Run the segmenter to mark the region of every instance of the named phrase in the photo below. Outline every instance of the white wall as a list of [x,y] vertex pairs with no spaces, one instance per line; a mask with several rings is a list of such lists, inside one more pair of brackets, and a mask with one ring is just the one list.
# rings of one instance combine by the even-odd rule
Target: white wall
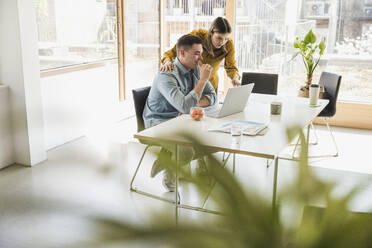
[[14,163],[13,142],[11,128],[10,115],[9,92],[9,86],[0,85],[0,169]]
[[134,115],[134,111],[131,99],[124,102],[119,102],[118,97],[118,77],[117,64],[110,64],[106,66],[47,77],[41,79],[42,98],[43,106],[45,129],[44,128],[46,149],[50,149],[82,136],[94,128],[107,126],[118,120]]
[[14,155],[14,162],[25,165],[34,165],[46,159],[46,154],[44,146],[44,132],[39,73],[39,63],[37,51],[37,31],[35,14],[33,10],[32,1],[26,0],[0,0],[0,81],[4,84],[9,86],[10,92],[9,99],[11,110],[11,120]]

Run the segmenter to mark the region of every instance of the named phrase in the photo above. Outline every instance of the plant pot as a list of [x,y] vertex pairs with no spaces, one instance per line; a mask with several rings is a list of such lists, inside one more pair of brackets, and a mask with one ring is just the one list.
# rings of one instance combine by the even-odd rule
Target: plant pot
[[309,97],[309,88],[306,86],[301,86],[301,88],[300,88],[298,93],[298,97],[302,97],[307,98]]
[[[306,84],[305,86],[301,86],[300,90],[299,88],[298,97],[310,98],[309,97],[309,88]],[[325,96],[325,90],[323,85],[320,85],[319,98],[319,99],[323,99]]]

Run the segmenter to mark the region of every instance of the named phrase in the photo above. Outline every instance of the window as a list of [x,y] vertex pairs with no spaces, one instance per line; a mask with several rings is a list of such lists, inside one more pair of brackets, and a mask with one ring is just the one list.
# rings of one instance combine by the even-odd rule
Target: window
[[280,74],[279,90],[281,94],[287,94],[296,95],[299,88],[305,81],[304,67],[300,59],[293,61],[289,61],[294,53],[293,42],[296,36],[303,37],[311,28],[318,38],[324,38],[327,46],[325,55],[321,59],[319,66],[315,71],[312,82],[318,82],[321,72],[326,71],[337,73],[343,76],[339,96],[339,100],[358,102],[372,102],[372,84],[368,83],[372,80],[372,2],[368,0],[278,0],[265,1],[253,0],[236,0],[236,38],[237,60],[240,71],[264,71]]
[[117,41],[116,18],[116,0],[34,0],[34,4],[36,13],[38,32],[40,67],[42,71],[98,62],[104,60],[117,59]]
[[[225,16],[226,12],[226,0],[165,0],[166,5],[164,22],[164,47],[165,51],[171,49],[177,43],[177,39],[183,35],[188,33],[196,29],[204,29],[208,30],[214,19],[219,16]],[[223,91],[224,74],[224,70],[220,69],[218,72],[219,78],[219,84],[218,89]],[[223,63],[221,63],[221,67],[223,67]]]
[[160,8],[159,1],[155,0],[125,0],[125,45],[125,89],[125,93],[127,97],[131,92],[132,89],[152,84],[152,82],[159,68],[160,48],[160,27],[159,14]]

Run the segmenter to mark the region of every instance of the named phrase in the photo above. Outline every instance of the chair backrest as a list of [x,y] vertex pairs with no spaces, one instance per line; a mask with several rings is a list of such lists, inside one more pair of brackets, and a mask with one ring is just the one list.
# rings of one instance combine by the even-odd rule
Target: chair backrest
[[252,91],[253,93],[270,94],[277,95],[278,81],[278,74],[261,73],[249,72],[243,72],[242,79],[242,85],[253,83],[255,84],[253,89]]
[[149,86],[145,87],[134,89],[132,91],[134,103],[135,110],[136,114],[137,124],[137,131],[139,132],[145,129],[144,127],[144,123],[143,116],[142,117],[143,112],[151,87],[152,86]]
[[341,76],[337,74],[326,72],[322,72],[319,82],[319,84],[324,86],[325,92],[325,98],[329,99],[329,102],[325,109],[319,114],[319,116],[323,116],[330,117],[334,116],[336,112],[336,105],[340,86],[341,80]]

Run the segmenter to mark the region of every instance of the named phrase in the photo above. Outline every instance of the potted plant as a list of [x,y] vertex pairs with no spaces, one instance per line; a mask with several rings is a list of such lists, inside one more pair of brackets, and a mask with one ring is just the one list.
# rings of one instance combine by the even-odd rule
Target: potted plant
[[292,60],[299,55],[301,55],[304,64],[306,69],[307,75],[306,80],[306,84],[300,88],[299,96],[305,97],[309,97],[309,87],[312,82],[313,73],[318,65],[321,57],[324,53],[326,46],[324,40],[322,40],[318,43],[316,43],[316,37],[311,28],[302,41],[299,37],[296,37],[296,41],[294,43],[294,48],[300,50],[293,55]]

